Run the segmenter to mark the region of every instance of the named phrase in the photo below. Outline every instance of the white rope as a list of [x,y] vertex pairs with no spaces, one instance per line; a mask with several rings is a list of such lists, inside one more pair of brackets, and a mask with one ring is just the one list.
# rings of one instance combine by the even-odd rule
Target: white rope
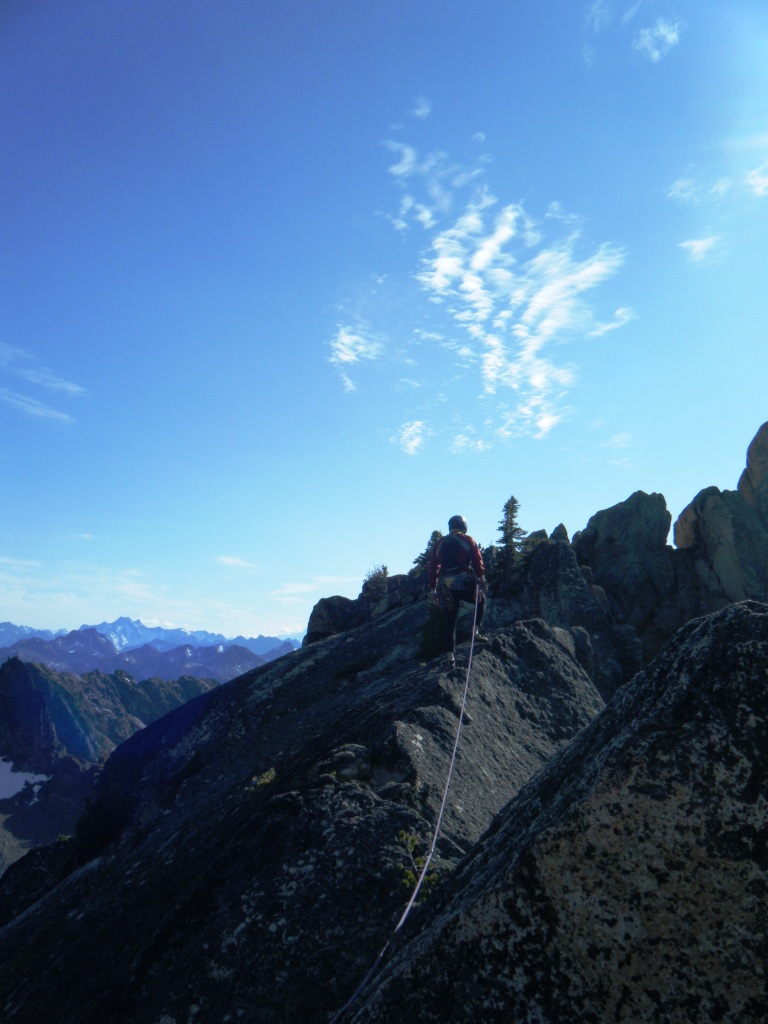
[[467,665],[463,697],[457,727],[455,740],[444,791],[430,850],[409,901],[392,934],[363,980],[349,1000],[331,1019],[329,1024],[335,1024],[356,1001],[380,965],[392,940],[405,922],[417,898],[435,852],[443,816],[445,809],[458,748],[460,735],[465,712],[474,649],[480,585],[479,580],[476,589],[471,643]]
[[479,583],[476,592],[471,642],[466,674],[464,691],[453,750],[441,805],[436,824],[431,848],[423,866],[422,871],[409,901],[394,931],[395,935],[404,923],[417,897],[434,855],[449,791],[454,766],[457,754],[459,741],[466,705],[475,640],[477,613],[479,598]]

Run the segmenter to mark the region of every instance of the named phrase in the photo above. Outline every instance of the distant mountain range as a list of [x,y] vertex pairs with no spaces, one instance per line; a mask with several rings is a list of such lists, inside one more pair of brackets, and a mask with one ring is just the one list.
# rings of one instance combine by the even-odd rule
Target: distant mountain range
[[[296,649],[301,645],[297,638],[286,636],[280,637],[262,636],[246,638],[241,635],[230,639],[221,634],[204,631],[191,631],[181,628],[150,627],[137,620],[122,616],[111,622],[103,622],[99,624],[82,624],[76,632],[94,630],[112,641],[116,652],[151,644],[159,650],[167,650],[175,646],[188,645],[198,647],[222,644],[226,646],[237,645],[244,647],[255,654],[262,655],[287,642],[292,643],[292,649]],[[54,631],[29,627],[8,622],[0,622],[0,647],[9,646],[18,641],[33,638],[51,640],[67,635],[70,631],[63,629]]]
[[260,636],[256,638],[229,638],[211,632],[145,626],[141,621],[122,617],[110,623],[105,622],[71,631],[39,630],[6,622],[0,624],[0,664],[12,656],[28,662],[42,663],[56,670],[78,674],[99,670],[104,672],[125,671],[138,679],[150,678],[175,679],[184,675],[224,682],[297,649],[300,645],[296,639]]
[[67,632],[42,630],[0,622],[0,872],[31,848],[54,841],[59,834],[71,834],[89,797],[101,763],[119,743],[179,705],[298,648],[297,640],[268,637],[228,639],[216,633],[145,626],[142,622],[124,617]]

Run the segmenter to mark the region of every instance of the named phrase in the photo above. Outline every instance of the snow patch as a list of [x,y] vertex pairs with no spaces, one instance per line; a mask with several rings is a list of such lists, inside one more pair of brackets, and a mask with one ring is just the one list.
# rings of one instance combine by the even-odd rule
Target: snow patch
[[0,799],[7,799],[18,794],[28,782],[34,786],[38,786],[48,780],[48,776],[14,771],[12,763],[3,758],[0,762]]

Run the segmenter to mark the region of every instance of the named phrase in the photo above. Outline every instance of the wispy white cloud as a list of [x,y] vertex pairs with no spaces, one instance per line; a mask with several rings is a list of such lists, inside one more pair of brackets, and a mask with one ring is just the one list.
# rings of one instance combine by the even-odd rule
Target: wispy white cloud
[[413,146],[397,140],[388,139],[382,144],[391,152],[395,153],[399,159],[387,169],[395,184],[404,192],[396,215],[385,215],[398,230],[405,231],[412,226],[430,229],[449,212],[456,189],[466,186],[482,173],[480,167],[469,168],[453,163],[443,151],[431,151],[423,155]]
[[[268,594],[271,602],[278,606],[293,610],[293,614],[299,614],[298,609],[305,607],[309,610],[314,600],[322,596],[327,596],[330,588],[335,588],[335,592],[348,595],[359,592],[362,582],[361,577],[334,575],[318,575],[302,581],[289,581],[283,582]],[[295,627],[288,632],[298,631]],[[303,625],[299,628],[303,631]]]
[[68,424],[73,423],[73,417],[68,414],[26,395],[23,395],[5,388],[0,388],[0,399],[8,405],[26,414],[37,418],[50,420]]
[[410,422],[403,424],[396,435],[390,439],[392,443],[398,444],[403,451],[409,455],[414,455],[423,447],[430,432],[426,423],[422,420],[415,420]]
[[330,344],[331,352],[329,360],[339,373],[342,379],[346,391],[350,392],[358,390],[350,374],[350,369],[357,364],[378,359],[382,355],[383,345],[381,340],[368,333],[364,327],[339,326],[335,337]]
[[[718,203],[729,198],[745,197],[750,198],[763,198],[768,195],[768,158],[765,158],[756,166],[717,177],[695,176],[690,175],[678,178],[667,191],[667,197],[675,201],[689,205],[701,205],[707,203]],[[768,147],[768,142],[761,138],[763,155]]]
[[41,563],[36,560],[21,559],[5,556],[0,556],[0,564],[8,570],[33,570],[41,567]]
[[679,243],[679,247],[686,251],[692,261],[701,261],[706,257],[719,240],[718,236],[710,236],[705,238],[690,240]]
[[745,181],[748,190],[758,197],[762,197],[768,195],[768,159],[758,167],[748,172],[746,176]]
[[12,368],[20,361],[27,360],[29,357],[27,353],[6,343],[0,342],[0,369]]
[[[55,373],[30,352],[4,343],[0,343],[0,371],[4,375],[49,392],[53,392],[69,397],[80,397],[86,394],[85,389]],[[7,404],[28,415],[64,423],[73,423],[73,416],[54,408],[37,398],[5,387],[0,387],[0,398]]]
[[[407,288],[417,285],[421,297],[408,292],[408,303],[419,326],[391,331],[391,308],[382,311],[390,334],[385,354],[383,343],[369,327],[372,301],[343,321],[331,346],[331,359],[348,391],[356,389],[351,373],[364,361],[385,358],[398,369],[387,381],[400,400],[409,392],[413,408],[403,408],[402,426],[390,432],[390,440],[409,456],[420,452],[439,429],[453,452],[483,451],[495,444],[520,436],[545,438],[566,415],[565,398],[577,378],[565,344],[588,336],[599,337],[620,329],[635,316],[630,308],[622,305],[611,315],[596,316],[592,295],[621,269],[626,256],[619,245],[586,241],[584,219],[551,202],[542,218],[533,216],[522,201],[501,203],[486,181],[488,164],[481,157],[475,165],[460,166],[439,150],[425,155],[407,141],[386,143],[398,158],[389,168],[390,179],[401,194],[396,213],[385,216],[405,239],[414,227],[420,247]],[[475,433],[464,425],[476,415],[477,402],[482,403],[482,424]]]
[[640,29],[633,42],[633,49],[641,53],[654,63],[658,63],[670,53],[672,49],[680,43],[680,36],[684,26],[682,22],[659,17],[653,27]]
[[298,595],[305,595],[317,591],[319,585],[315,582],[287,582],[282,584],[278,589],[270,592],[272,596],[280,598],[289,597],[294,597]]
[[216,556],[215,561],[229,568],[242,569],[252,571],[258,571],[260,566],[237,557],[223,555],[221,556]]
[[695,178],[686,177],[677,179],[670,187],[667,191],[667,197],[673,200],[684,203],[700,203],[711,192],[702,186]]
[[421,119],[427,118],[431,112],[432,107],[430,101],[425,96],[421,95],[417,99],[412,112],[414,117]]
[[622,33],[622,46],[626,44],[626,32],[633,31],[631,47],[653,63],[659,63],[680,43],[682,34],[686,27],[685,23],[670,13],[659,15],[653,23],[638,29],[629,27],[636,24],[643,14],[649,15],[658,4],[653,0],[638,0],[627,5],[626,0],[591,0],[586,7],[585,28],[589,38],[582,45],[582,58],[587,68],[592,68],[596,62],[598,50],[595,38],[602,34],[611,42],[610,30]]
[[386,140],[385,145],[391,152],[396,153],[399,157],[398,161],[388,168],[389,173],[397,178],[408,178],[418,170],[418,151],[412,146],[391,140]]
[[584,296],[618,271],[624,260],[623,250],[606,243],[584,256],[580,232],[572,230],[563,238],[543,245],[540,229],[520,204],[511,204],[496,212],[497,200],[484,189],[478,191],[451,224],[435,235],[416,277],[429,296],[443,305],[457,327],[466,333],[471,351],[480,358],[483,390],[490,395],[507,388],[517,395],[516,413],[505,418],[500,435],[513,436],[527,431],[539,437],[548,433],[559,419],[553,405],[562,391],[572,384],[573,374],[568,366],[555,363],[549,352],[553,343],[580,334],[601,335],[630,321],[633,312],[624,306],[610,323],[596,323]]
[[155,578],[151,567],[140,569],[88,561],[29,561],[0,557],[0,606],[13,609],[17,620],[31,625],[52,628],[77,628],[82,624],[109,620],[121,614],[140,619],[148,625],[160,624],[191,629],[212,629],[212,624],[221,623],[221,631],[233,636],[232,628],[248,636],[255,636],[254,626],[268,635],[303,634],[307,619],[307,598],[287,603],[271,598],[264,605],[265,612],[257,618],[248,607],[247,589],[240,594],[233,592],[228,602],[220,601],[211,596],[210,588],[197,591],[187,589],[182,597],[174,597],[166,583]]
[[544,439],[550,432],[563,418],[563,412],[555,412],[541,395],[532,394],[526,400],[521,402],[515,407],[502,413],[500,424],[496,430],[497,437],[504,441],[528,436],[537,439]]
[[476,452],[480,453],[490,449],[493,446],[491,442],[477,437],[475,429],[471,427],[467,427],[464,431],[459,433],[454,437],[449,450],[454,454],[462,454],[466,452]]
[[598,337],[613,330],[621,328],[635,318],[634,310],[629,307],[621,307],[615,311],[614,316],[612,320],[604,323],[598,323],[594,329],[589,332],[589,337]]
[[69,395],[80,396],[86,393],[84,388],[55,374],[47,368],[42,366],[27,366],[18,370],[16,375],[32,384],[54,391],[62,392]]
[[46,366],[33,354],[25,350],[0,342],[0,369],[19,379],[48,390],[65,393],[74,396],[81,396],[86,394],[86,389],[66,379],[55,373]]
[[633,20],[638,13],[646,7],[649,6],[649,0],[636,0],[636,2],[632,4],[624,10],[621,16],[621,21],[623,25]]
[[587,25],[590,30],[594,32],[600,32],[607,26],[611,18],[611,10],[608,0],[594,0],[589,5],[587,11]]
[[620,433],[612,436],[606,441],[601,443],[600,447],[605,447],[615,449],[621,449],[629,447],[634,444],[634,440],[629,433]]

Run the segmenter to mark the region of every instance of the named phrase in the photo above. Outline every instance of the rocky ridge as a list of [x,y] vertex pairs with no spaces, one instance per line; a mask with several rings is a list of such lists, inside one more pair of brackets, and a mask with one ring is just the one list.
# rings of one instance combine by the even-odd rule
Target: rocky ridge
[[447,1024],[462,1022],[543,1021],[576,1024],[589,1020],[755,1022],[768,1017],[768,759],[768,606],[748,601],[687,625],[671,646],[619,693],[612,703],[505,808],[444,889],[423,906],[387,965],[349,1019],[361,1024],[398,1020]]
[[[672,531],[676,547],[666,544],[672,522],[663,494],[636,491],[628,499],[591,517],[586,527],[570,540],[564,526],[559,526],[548,536],[544,530],[532,533],[518,592],[490,602],[488,621],[497,624],[538,615],[553,625],[585,627],[595,655],[595,682],[606,700],[661,650],[677,630],[693,618],[746,599],[768,601],[768,422],[762,425],[747,449],[747,464],[734,491],[708,487],[701,491],[677,518]],[[338,596],[320,600],[310,616],[305,644],[355,627],[393,609],[421,599],[425,585],[417,571],[387,578],[385,596],[372,598],[364,590],[355,601]]]
[[[61,1021],[188,1019],[191,1006],[265,1022],[322,1020],[364,973],[408,895],[409,850],[404,837],[414,837],[417,855],[428,845],[455,736],[462,681],[459,673],[420,663],[414,617],[426,623],[429,611],[424,607],[393,612],[351,634],[328,639],[197,698],[129,739],[110,757],[99,781],[96,799],[73,841],[33,853],[5,872],[0,893],[0,1005],[8,1022],[33,1021],[54,1001]],[[503,629],[476,655],[471,713],[454,776],[452,805],[447,811],[436,870],[445,877],[513,794],[602,708],[602,701],[577,658],[572,635],[534,621]]]
[[[719,503],[699,502],[690,546],[667,550],[659,524],[668,516],[661,496],[639,494],[598,516],[570,543],[563,529],[533,538],[515,593],[490,601],[487,623],[491,640],[475,649],[468,706],[433,876],[382,968],[344,1019],[555,1022],[627,1020],[762,1022],[766,1015],[766,665],[768,605],[729,599],[734,578],[756,587],[766,579],[762,559],[767,526],[761,441],[750,445],[745,492],[724,492]],[[388,579],[386,593],[328,599],[313,612],[306,647],[189,702],[130,738],[112,754],[97,783],[95,799],[71,841],[32,852],[0,879],[0,1014],[11,1024],[36,1024],[54,1004],[60,1024],[174,1024],[245,1019],[261,1024],[324,1023],[346,1002],[393,931],[432,833],[455,738],[464,679],[431,656],[432,612],[422,598],[423,582],[411,575]],[[719,515],[749,525],[752,549],[716,523]]]

